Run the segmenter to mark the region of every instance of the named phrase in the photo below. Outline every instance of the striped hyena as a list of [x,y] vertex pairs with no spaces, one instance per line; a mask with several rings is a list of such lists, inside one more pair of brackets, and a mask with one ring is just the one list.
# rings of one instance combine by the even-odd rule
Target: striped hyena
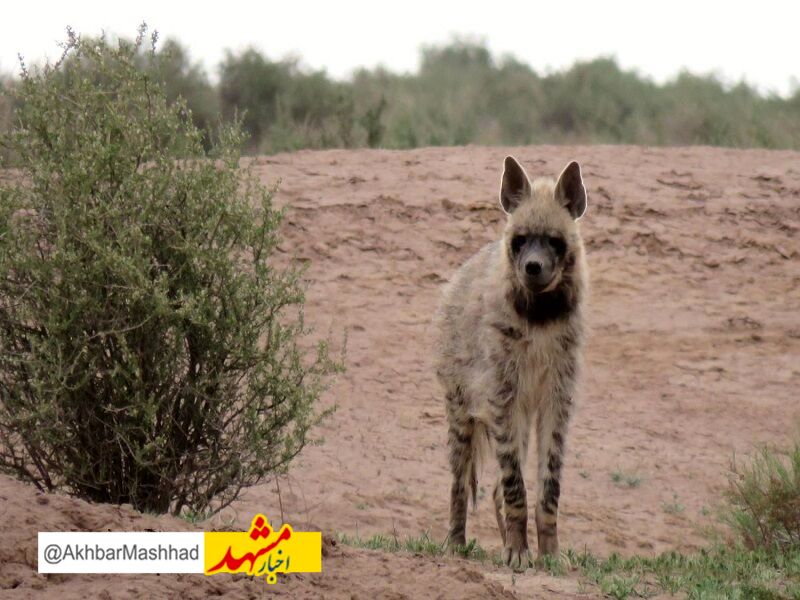
[[439,330],[437,374],[445,389],[449,434],[450,464],[453,476],[451,493],[449,545],[464,545],[469,491],[475,504],[477,484],[477,462],[484,446],[493,448],[501,469],[493,493],[498,525],[504,543],[504,562],[519,571],[533,564],[527,538],[528,513],[523,471],[532,423],[536,424],[538,459],[538,496],[535,510],[539,555],[558,555],[557,514],[566,430],[572,409],[583,335],[582,312],[587,290],[587,270],[577,221],[586,210],[587,196],[578,163],[570,162],[556,181],[546,178],[530,181],[521,165],[512,156],[505,159],[499,200],[508,217],[502,238],[484,247],[461,267],[445,290],[436,320]]

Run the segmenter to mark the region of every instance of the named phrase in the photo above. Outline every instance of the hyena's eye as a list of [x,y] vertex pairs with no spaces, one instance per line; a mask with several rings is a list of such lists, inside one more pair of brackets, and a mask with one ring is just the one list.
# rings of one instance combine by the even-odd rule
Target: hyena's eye
[[555,251],[557,255],[561,256],[565,253],[566,249],[566,242],[562,238],[558,237],[548,237],[548,243],[551,247]]
[[521,250],[524,245],[526,241],[526,236],[522,235],[517,235],[512,238],[511,243],[511,248],[513,253],[516,254]]

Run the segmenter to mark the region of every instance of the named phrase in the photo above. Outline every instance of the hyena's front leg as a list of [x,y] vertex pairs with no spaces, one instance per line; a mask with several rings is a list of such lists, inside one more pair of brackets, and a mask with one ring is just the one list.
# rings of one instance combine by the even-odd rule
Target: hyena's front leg
[[[495,513],[499,531],[504,547],[506,540],[506,525],[504,505],[504,500],[503,477],[501,473],[498,477],[493,490],[493,499],[495,507]],[[521,454],[522,464],[524,466],[528,451],[529,430],[526,428],[524,436],[522,453]]]
[[559,551],[557,528],[557,519],[560,490],[561,475],[564,453],[564,445],[572,401],[571,394],[559,386],[557,391],[549,398],[544,399],[538,410],[537,419],[538,469],[538,496],[535,513],[538,540],[539,556],[557,556]]
[[497,522],[503,545],[505,545],[506,536],[504,511],[503,504],[503,497],[502,476],[499,476],[493,490],[493,499],[495,507],[495,513]]
[[526,491],[522,471],[524,460],[524,451],[527,447],[527,440],[519,439],[523,429],[513,421],[513,412],[514,392],[512,387],[506,387],[504,392],[492,401],[493,424],[492,428],[500,470],[500,486],[502,493],[503,515],[496,503],[498,526],[506,528],[501,531],[504,544],[503,558],[505,563],[514,569],[520,571],[532,566],[533,562],[528,543],[527,534],[528,517]]
[[468,415],[465,398],[459,389],[447,396],[447,407],[449,427],[448,434],[449,458],[452,476],[450,515],[450,527],[447,541],[451,551],[460,546],[466,546],[466,524],[468,499],[474,468],[473,463],[475,459],[473,452],[474,419]]

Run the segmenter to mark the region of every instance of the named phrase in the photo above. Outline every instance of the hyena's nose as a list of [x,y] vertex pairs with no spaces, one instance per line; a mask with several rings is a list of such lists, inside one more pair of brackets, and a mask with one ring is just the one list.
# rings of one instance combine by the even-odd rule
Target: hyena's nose
[[540,274],[542,270],[542,266],[540,262],[532,261],[526,263],[525,268],[526,273],[529,275],[535,276]]

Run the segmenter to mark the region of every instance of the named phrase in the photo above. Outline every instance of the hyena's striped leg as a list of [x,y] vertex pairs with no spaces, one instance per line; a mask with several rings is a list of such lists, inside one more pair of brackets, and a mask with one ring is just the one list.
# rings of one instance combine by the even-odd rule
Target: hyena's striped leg
[[[504,507],[503,476],[499,475],[493,490],[493,497],[495,508],[495,514],[500,534],[504,546],[506,541],[506,525]],[[528,450],[529,430],[527,428],[522,443],[523,447],[521,456],[522,460],[520,464],[524,465]]]
[[[522,471],[524,461],[523,450],[526,445],[525,441],[519,439],[520,429],[513,421],[510,408],[512,400],[493,404],[493,431],[500,471],[505,526],[503,538],[504,544],[503,558],[505,563],[514,569],[520,571],[532,566],[532,559],[528,544],[527,533],[528,514],[526,492]],[[498,514],[498,525],[502,520]]]
[[499,531],[502,539],[503,545],[505,545],[506,538],[506,534],[503,504],[503,499],[502,476],[499,476],[493,490],[493,497],[495,508],[495,513]]
[[545,400],[539,408],[537,416],[538,474],[538,496],[535,514],[539,553],[540,557],[546,555],[557,556],[559,551],[557,528],[557,519],[560,490],[561,475],[564,453],[564,444],[571,406],[571,397],[567,394],[561,394]]
[[450,465],[453,479],[451,489],[450,526],[448,538],[448,544],[452,550],[458,546],[466,546],[466,527],[468,496],[474,475],[473,436],[475,432],[474,419],[468,416],[464,399],[460,394],[456,393],[448,397],[448,418],[449,422],[448,441],[450,453]]

